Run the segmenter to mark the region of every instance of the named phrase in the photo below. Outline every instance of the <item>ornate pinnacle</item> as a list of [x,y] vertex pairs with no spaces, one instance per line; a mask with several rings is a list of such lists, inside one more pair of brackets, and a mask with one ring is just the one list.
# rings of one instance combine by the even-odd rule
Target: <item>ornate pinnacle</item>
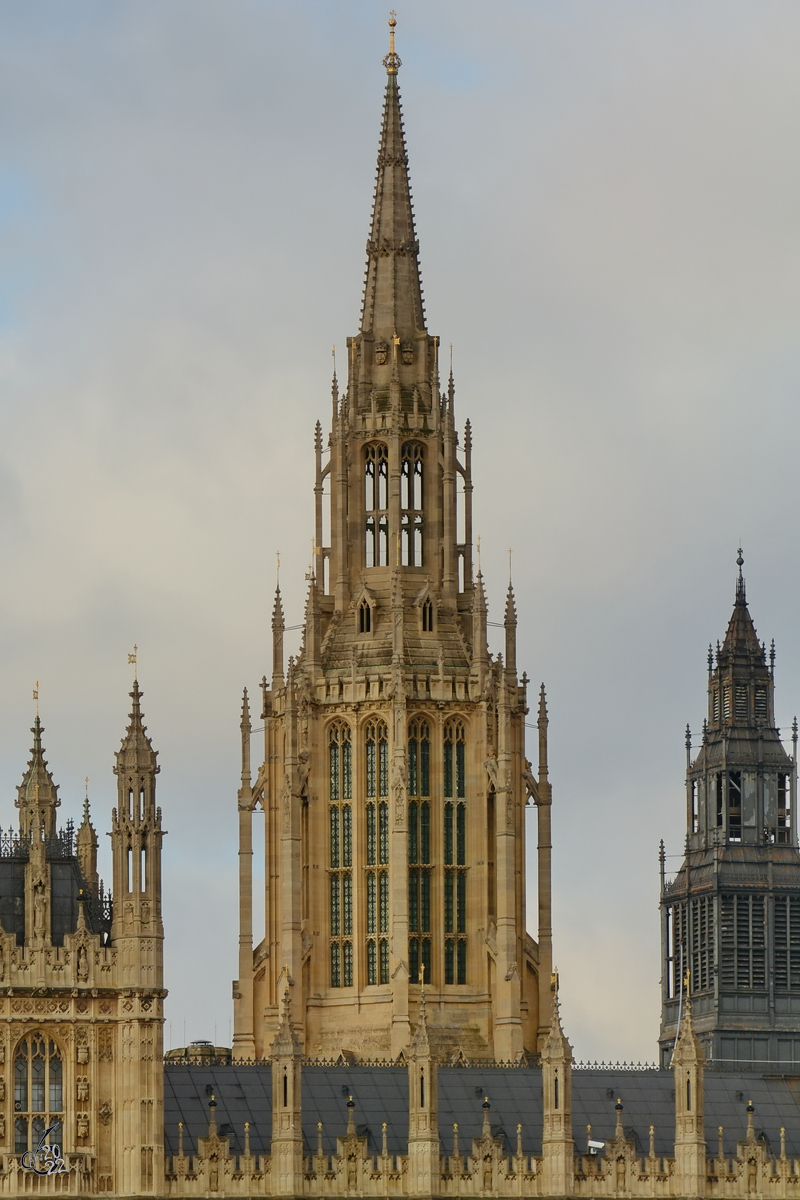
[[744,560],[741,547],[739,547],[736,563],[739,569],[736,587],[736,604],[746,604],[745,584],[742,571]]
[[389,53],[381,60],[389,75],[396,75],[402,63],[395,50],[395,29],[397,22],[394,10],[390,14],[389,22],[390,36],[390,44]]

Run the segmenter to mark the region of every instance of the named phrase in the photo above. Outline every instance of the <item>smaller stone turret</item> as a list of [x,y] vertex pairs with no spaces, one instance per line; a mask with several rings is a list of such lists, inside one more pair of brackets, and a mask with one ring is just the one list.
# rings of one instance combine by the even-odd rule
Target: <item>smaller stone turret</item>
[[42,734],[44,729],[37,710],[34,725],[31,730],[33,734],[33,743],[31,757],[21,783],[17,788],[18,794],[15,804],[20,813],[20,832],[25,837],[30,837],[32,832],[42,826],[45,837],[52,837],[55,833],[55,809],[60,806],[58,790],[45,758],[42,745]]
[[675,1081],[675,1161],[679,1195],[689,1197],[702,1196],[705,1191],[707,1151],[704,1128],[704,1097],[703,1084],[705,1055],[694,1031],[691,1002],[686,996],[684,1009],[672,1062]]
[[572,1194],[574,1179],[574,1146],[572,1124],[572,1048],[563,1031],[560,1018],[556,976],[554,976],[552,1015],[549,1032],[541,1050],[544,1125],[542,1148],[543,1154],[544,1196],[567,1196]]
[[424,985],[420,992],[418,1023],[408,1050],[409,1109],[409,1168],[410,1194],[416,1196],[430,1196],[436,1193],[439,1179],[440,1145],[438,1126],[438,1086],[436,1061],[432,1053],[427,1024],[427,1013]]
[[83,819],[76,836],[76,853],[80,866],[83,879],[92,892],[97,893],[99,885],[97,865],[98,837],[91,822],[87,779],[87,791],[84,802]]
[[280,1024],[271,1048],[272,1078],[272,1139],[271,1143],[273,1194],[281,1196],[300,1196],[303,1190],[303,1139],[301,1118],[302,1090],[301,1045],[292,1025],[291,1004],[291,982],[285,970]]

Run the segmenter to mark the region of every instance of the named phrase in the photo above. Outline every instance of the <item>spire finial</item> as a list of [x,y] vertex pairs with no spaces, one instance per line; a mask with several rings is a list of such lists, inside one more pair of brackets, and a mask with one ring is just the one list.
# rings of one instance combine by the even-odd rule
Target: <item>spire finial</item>
[[134,669],[133,674],[134,685],[137,681],[137,664],[138,646],[134,644],[133,652],[128,654],[128,664],[133,666]]
[[84,811],[84,819],[89,820],[89,796],[88,791],[89,779],[88,775],[85,779],[85,788]]
[[35,703],[35,714],[37,721],[39,718],[39,683],[40,682],[36,681],[33,691],[33,695],[32,697]]
[[745,585],[742,570],[744,560],[741,546],[739,546],[736,562],[738,567],[738,575],[736,587],[736,604],[746,604]]
[[280,551],[276,551],[276,591],[280,591]]
[[397,22],[395,10],[392,10],[389,17],[390,43],[389,53],[383,58],[383,63],[389,75],[396,74],[399,68],[402,64],[400,59],[395,50],[395,29]]

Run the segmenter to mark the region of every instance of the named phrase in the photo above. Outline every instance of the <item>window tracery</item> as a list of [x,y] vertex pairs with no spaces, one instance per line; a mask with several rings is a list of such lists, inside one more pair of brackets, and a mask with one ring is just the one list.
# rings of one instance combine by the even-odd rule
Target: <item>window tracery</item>
[[423,516],[423,447],[417,443],[408,443],[403,446],[401,468],[401,561],[403,566],[423,566],[422,544]]
[[408,853],[409,968],[411,983],[419,982],[423,965],[425,982],[433,981],[432,910],[432,878],[433,874],[431,836],[430,767],[430,725],[425,719],[413,719],[408,726]]
[[46,1130],[51,1129],[46,1143],[62,1146],[63,1118],[63,1065],[61,1051],[57,1044],[42,1032],[34,1032],[21,1040],[14,1054],[14,1067],[15,1153],[22,1153],[36,1148],[44,1136]]
[[384,445],[378,444],[365,447],[365,567],[388,566],[389,531],[388,526],[388,448]]
[[445,725],[444,738],[444,873],[444,925],[445,937],[444,972],[446,984],[465,984],[467,972],[466,908],[467,886],[466,853],[466,788],[465,727],[463,721],[455,720]]
[[330,923],[330,973],[331,987],[353,986],[352,934],[353,930],[352,831],[352,746],[350,729],[344,722],[336,722],[330,727],[328,752],[329,760],[329,865],[330,887],[329,907]]
[[370,721],[365,728],[366,810],[366,854],[367,864],[366,887],[366,931],[367,981],[369,985],[389,983],[389,873],[389,820],[388,797],[389,792],[388,729],[383,721]]

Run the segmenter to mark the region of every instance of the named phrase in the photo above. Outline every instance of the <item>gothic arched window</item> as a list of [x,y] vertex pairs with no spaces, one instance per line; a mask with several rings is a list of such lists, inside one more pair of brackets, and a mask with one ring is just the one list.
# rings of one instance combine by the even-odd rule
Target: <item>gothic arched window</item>
[[445,972],[445,983],[465,984],[467,972],[466,905],[467,895],[466,844],[466,813],[465,726],[461,720],[452,720],[444,728],[444,859],[445,867],[444,890]]
[[366,786],[366,849],[367,871],[366,877],[367,899],[366,925],[367,981],[369,985],[389,983],[389,873],[389,817],[388,800],[389,782],[388,759],[388,728],[382,721],[370,721],[365,728]]
[[365,447],[365,567],[388,566],[389,531],[388,526],[388,451],[386,445],[378,444]]
[[408,843],[409,969],[411,983],[421,982],[423,966],[425,983],[431,981],[433,976],[432,920],[432,831],[430,789],[430,726],[426,720],[415,718],[408,725]]
[[63,1066],[60,1047],[42,1032],[35,1032],[22,1039],[16,1049],[14,1057],[14,1101],[15,1123],[14,1140],[15,1154],[36,1149],[46,1130],[51,1129],[46,1143],[62,1146],[63,1093]]
[[423,447],[417,443],[408,443],[403,446],[401,469],[401,556],[402,566],[422,566],[423,492]]
[[329,759],[329,865],[330,887],[330,978],[332,987],[353,986],[352,934],[353,919],[352,910],[352,750],[350,729],[344,722],[335,722],[329,729],[328,755]]
[[434,607],[431,599],[428,596],[422,604],[421,616],[422,632],[433,632],[434,626]]
[[364,598],[360,603],[358,607],[358,632],[363,635],[372,633],[372,606],[368,599]]

